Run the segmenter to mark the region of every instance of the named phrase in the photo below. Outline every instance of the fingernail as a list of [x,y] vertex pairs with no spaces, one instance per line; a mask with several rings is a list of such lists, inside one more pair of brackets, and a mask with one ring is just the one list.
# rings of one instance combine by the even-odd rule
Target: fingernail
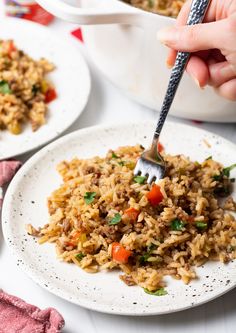
[[204,88],[204,86],[201,86],[200,82],[199,81],[195,76],[191,75],[191,77],[195,83],[198,87],[199,88],[203,90]]
[[162,29],[157,32],[157,39],[160,41],[165,44],[167,42],[172,39],[173,31],[174,33],[174,28],[172,27],[169,27]]
[[197,86],[200,88],[201,88],[199,81],[194,77],[192,77],[192,78]]

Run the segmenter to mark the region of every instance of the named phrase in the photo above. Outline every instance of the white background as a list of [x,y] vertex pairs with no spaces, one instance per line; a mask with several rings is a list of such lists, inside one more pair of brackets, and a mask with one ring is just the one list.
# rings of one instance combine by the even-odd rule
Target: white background
[[[25,275],[17,266],[15,260],[10,253],[4,242],[1,231],[0,232],[0,287],[7,292],[23,298],[25,300],[42,308],[51,307],[57,308],[64,316],[66,323],[64,333],[148,333],[154,332],[179,333],[197,333],[201,332],[208,333],[232,333],[236,331],[236,289],[218,299],[207,304],[190,310],[175,314],[151,317],[125,317],[102,314],[90,311],[69,303],[49,293],[38,286]],[[127,122],[146,119],[157,120],[157,113],[139,105],[131,101],[124,96],[104,78],[103,78],[92,64],[83,45],[70,36],[69,32],[77,26],[56,20],[53,24],[50,25],[50,29],[54,30],[63,38],[69,38],[85,56],[90,66],[92,77],[92,90],[89,102],[83,114],[67,132],[92,125],[99,124],[121,122]],[[221,135],[236,143],[236,124],[221,124],[206,123],[193,126],[199,126]],[[169,117],[176,122],[190,123],[192,122]],[[20,157],[22,161],[29,157],[31,154]]]

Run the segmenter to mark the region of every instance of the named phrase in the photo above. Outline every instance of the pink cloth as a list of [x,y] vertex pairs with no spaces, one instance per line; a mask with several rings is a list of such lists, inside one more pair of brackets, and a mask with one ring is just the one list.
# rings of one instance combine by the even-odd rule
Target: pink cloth
[[8,294],[0,290],[0,333],[5,333],[60,333],[64,325],[64,319],[55,309],[51,308],[41,310],[35,306],[29,304],[25,302],[19,298]]
[[11,180],[15,173],[19,168],[21,166],[21,162],[13,160],[9,160],[5,161],[0,161],[0,187],[1,187]]
[[1,187],[2,187],[8,183],[12,179],[16,172],[20,167],[21,166],[21,162],[20,161],[12,160],[8,160],[6,161],[0,161],[0,207],[1,209],[2,202],[3,200],[1,192]]

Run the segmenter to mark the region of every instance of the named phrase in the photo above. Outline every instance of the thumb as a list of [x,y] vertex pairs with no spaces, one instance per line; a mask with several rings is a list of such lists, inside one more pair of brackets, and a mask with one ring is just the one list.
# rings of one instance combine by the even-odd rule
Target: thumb
[[221,20],[219,21],[210,23],[206,23],[188,26],[172,27],[165,28],[157,32],[157,38],[164,44],[173,49],[178,51],[191,52],[196,52],[201,50],[205,50],[217,48],[221,48],[224,41],[225,20]]

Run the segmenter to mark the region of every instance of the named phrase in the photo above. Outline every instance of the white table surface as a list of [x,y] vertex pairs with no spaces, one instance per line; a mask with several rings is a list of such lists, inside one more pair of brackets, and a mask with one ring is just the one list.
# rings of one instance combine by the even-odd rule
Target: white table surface
[[[2,232],[0,230],[0,287],[7,292],[23,298],[25,300],[42,308],[51,307],[57,308],[64,316],[66,323],[64,333],[149,333],[153,332],[157,333],[161,332],[170,333],[186,332],[197,333],[201,332],[208,333],[231,333],[236,332],[236,289],[221,297],[207,304],[189,310],[174,314],[150,317],[125,317],[103,314],[87,310],[63,300],[51,294],[38,286],[19,269],[14,258],[13,258],[3,240]],[[119,90],[113,86],[104,78],[100,74],[91,62],[87,54],[84,46],[68,35],[70,31],[77,26],[56,20],[49,28],[54,30],[64,38],[70,38],[76,46],[85,56],[91,69],[92,81],[92,90],[89,102],[84,112],[81,116],[67,132],[73,131],[81,128],[98,124],[130,121],[148,119],[157,120],[157,116],[156,112],[141,106],[123,96]],[[236,143],[236,124],[221,124],[205,123],[197,125],[190,122],[170,117],[168,117],[177,122],[187,123],[215,132]],[[23,161],[33,154],[28,154],[19,158]]]

